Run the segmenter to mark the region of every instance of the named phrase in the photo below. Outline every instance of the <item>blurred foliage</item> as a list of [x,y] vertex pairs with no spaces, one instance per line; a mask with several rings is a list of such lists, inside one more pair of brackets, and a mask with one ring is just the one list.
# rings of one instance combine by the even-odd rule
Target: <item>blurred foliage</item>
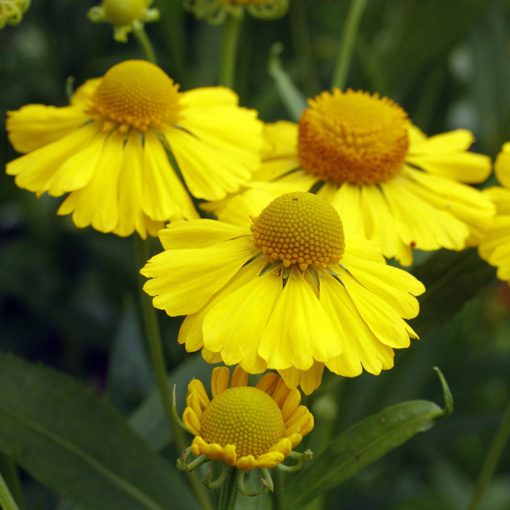
[[[349,510],[464,510],[489,443],[510,393],[510,288],[485,277],[476,296],[451,321],[447,308],[443,318],[407,351],[398,353],[394,370],[377,377],[366,375],[350,381],[328,377],[312,403],[320,425],[307,444],[319,451],[329,438],[366,416],[405,399],[425,398],[441,403],[441,393],[432,366],[441,366],[455,397],[455,413],[426,434],[416,438],[322,498],[328,507]],[[63,370],[105,395],[126,414],[141,406],[130,421],[138,432],[151,438],[152,412],[144,411],[143,400],[152,387],[139,329],[132,240],[74,228],[69,219],[55,216],[59,199],[36,196],[16,188],[11,177],[0,175],[0,348]],[[510,136],[510,4],[509,0],[390,0],[383,2],[371,0],[364,16],[348,82],[351,88],[363,88],[390,96],[405,107],[413,121],[430,134],[457,127],[471,128],[477,137],[476,149],[493,156]],[[0,30],[0,116],[29,102],[62,105],[66,103],[65,82],[71,76],[77,86],[86,79],[103,73],[113,62],[143,56],[133,40],[122,46],[114,42],[110,26],[89,24],[85,13],[96,2],[83,0],[36,0],[20,25]],[[273,23],[244,19],[236,83],[243,104],[258,109],[266,122],[289,117],[274,81],[268,72],[269,53],[275,42],[282,42],[281,65],[297,88],[309,97],[329,86],[348,2],[292,0],[289,15]],[[161,64],[185,89],[216,83],[221,31],[183,13],[178,0],[156,0],[162,20],[147,27]],[[510,509],[510,456],[506,455],[483,501],[483,510]],[[58,503],[52,494],[24,474],[29,510],[52,510]],[[161,317],[170,367],[175,370],[186,355],[174,340],[180,321]],[[7,142],[3,122],[0,128],[0,160],[3,165],[16,155]],[[179,368],[179,392],[183,392],[192,361]],[[152,436],[152,448],[160,448],[163,442]],[[318,508],[316,500],[308,508]]]

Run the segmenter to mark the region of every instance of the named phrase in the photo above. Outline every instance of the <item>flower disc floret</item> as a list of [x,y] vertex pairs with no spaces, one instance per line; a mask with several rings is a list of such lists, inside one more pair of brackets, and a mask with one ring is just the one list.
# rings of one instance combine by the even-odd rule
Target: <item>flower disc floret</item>
[[235,444],[238,455],[245,455],[252,454],[256,456],[263,454],[283,437],[285,430],[282,414],[274,400],[266,393],[255,387],[238,387],[228,389],[215,398],[209,408],[205,410],[202,419],[202,437],[209,442],[217,443],[223,446]]
[[253,222],[251,228],[256,246],[262,249],[265,254],[272,259],[282,261],[284,266],[298,265],[303,271],[310,266],[314,268],[323,268],[339,262],[344,250],[344,239],[342,222],[336,210],[325,200],[311,193],[297,192],[283,195],[272,201]]
[[150,128],[160,128],[165,124],[173,124],[178,120],[179,106],[179,99],[178,86],[158,67],[146,61],[129,60],[113,66],[104,76],[96,90],[93,99],[93,104],[89,112],[93,117],[105,123],[109,127],[122,126],[126,129],[131,127],[143,132]]
[[363,185],[374,184],[386,181],[400,172],[406,157],[409,145],[407,123],[407,116],[404,110],[387,98],[383,98],[363,92],[350,90],[345,93],[335,88],[331,93],[326,91],[309,101],[309,106],[302,115],[299,125],[298,154],[302,168],[323,180],[331,181],[337,184],[347,183]]

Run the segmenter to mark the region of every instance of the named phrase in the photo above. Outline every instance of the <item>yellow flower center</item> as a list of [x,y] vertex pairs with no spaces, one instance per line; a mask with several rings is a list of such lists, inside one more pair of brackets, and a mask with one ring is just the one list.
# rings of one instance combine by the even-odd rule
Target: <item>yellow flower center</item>
[[208,443],[216,443],[224,447],[230,444],[236,446],[236,452],[239,456],[252,455],[257,456],[266,452],[280,440],[284,437],[285,431],[284,421],[279,407],[273,399],[265,392],[255,387],[234,387],[226,390],[215,397],[208,408],[204,412],[201,422],[201,435]]
[[150,128],[159,128],[164,124],[177,122],[179,107],[179,99],[178,86],[157,66],[146,61],[128,60],[120,63],[109,69],[102,79],[93,96],[93,103],[88,113],[93,117],[104,122],[111,127],[118,126],[125,130],[131,127],[143,132]]
[[331,204],[314,194],[302,192],[296,192],[282,195],[271,202],[253,222],[251,229],[254,236],[256,246],[262,249],[266,255],[274,260],[281,260],[286,268],[296,263],[303,271],[310,266],[314,268],[323,268],[331,264],[338,263],[344,251],[344,237],[342,223],[338,214]]
[[335,89],[332,93],[324,92],[311,101],[300,119],[298,150],[301,165],[305,170],[323,180],[327,180],[339,184],[346,182],[354,184],[369,185],[385,181],[398,174],[401,169],[408,151],[407,115],[403,109],[387,98],[381,98],[359,91],[350,91],[345,92]]

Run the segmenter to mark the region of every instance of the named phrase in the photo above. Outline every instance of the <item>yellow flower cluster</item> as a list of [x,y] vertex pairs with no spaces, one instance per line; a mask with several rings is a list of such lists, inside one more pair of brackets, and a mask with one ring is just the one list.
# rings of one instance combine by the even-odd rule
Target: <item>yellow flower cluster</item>
[[[332,89],[310,100],[298,124],[284,121],[264,126],[256,111],[239,106],[237,94],[225,87],[206,87],[185,91],[157,65],[145,61],[127,60],[112,66],[102,77],[88,80],[76,90],[68,106],[29,105],[8,113],[7,128],[11,143],[22,155],[6,166],[18,186],[38,195],[65,196],[57,214],[72,215],[73,224],[123,236],[159,236],[163,249],[140,270],[147,279],[144,289],[153,299],[154,306],[172,316],[186,316],[177,339],[189,352],[200,351],[205,361],[236,367],[232,376],[225,365],[212,371],[211,398],[200,381],[190,382],[183,424],[195,436],[190,451],[194,456],[221,461],[242,471],[271,468],[283,462],[313,427],[313,416],[300,402],[299,387],[308,395],[320,385],[325,369],[345,377],[356,377],[364,371],[376,375],[393,366],[395,349],[407,348],[418,335],[407,322],[420,312],[417,297],[426,290],[410,273],[385,261],[392,257],[405,266],[413,262],[413,250],[463,249],[479,243],[481,256],[497,266],[500,278],[510,280],[510,144],[506,144],[496,163],[496,173],[503,186],[481,191],[470,185],[485,182],[492,170],[489,157],[469,151],[474,136],[463,129],[428,137],[414,126],[403,109],[390,99],[360,91]],[[149,0],[127,2],[107,0],[90,12],[92,19],[111,22],[121,40],[138,24],[156,19]],[[199,16],[220,22],[227,13],[247,11],[256,16],[274,16],[287,10],[287,1],[198,0],[187,4]],[[204,208],[215,212],[217,219],[201,218],[196,206],[197,200],[207,201]],[[254,387],[248,383],[248,374],[263,374]]]

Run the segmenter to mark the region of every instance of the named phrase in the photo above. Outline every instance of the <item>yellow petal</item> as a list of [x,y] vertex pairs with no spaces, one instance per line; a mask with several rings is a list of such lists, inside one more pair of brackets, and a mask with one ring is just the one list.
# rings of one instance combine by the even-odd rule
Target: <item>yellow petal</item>
[[204,319],[203,328],[204,346],[215,352],[220,352],[225,363],[229,365],[256,358],[261,335],[272,313],[276,303],[282,291],[281,277],[272,271],[262,276],[257,277],[235,291],[219,298],[209,311]]
[[321,293],[320,298],[323,306],[337,329],[343,348],[342,355],[324,363],[330,370],[340,375],[351,377],[359,375],[362,370],[362,366],[369,372],[373,374],[379,374],[386,365],[388,360],[393,358],[393,350],[379,341],[368,327],[343,285],[327,272],[319,273]]
[[495,173],[498,180],[502,185],[508,188],[510,187],[510,143],[508,142],[503,145],[502,149],[498,155],[495,164]]
[[190,197],[173,170],[168,159],[162,144],[155,134],[147,132],[144,139],[145,150],[144,174],[143,207],[145,214],[155,221],[164,221],[180,219],[190,219],[198,217]]
[[149,260],[141,272],[145,276],[152,279],[145,283],[144,290],[150,295],[154,297],[153,303],[156,308],[162,309],[172,316],[192,314],[200,310],[214,294],[227,284],[239,270],[253,255],[254,248],[252,242],[245,238],[230,241],[200,249],[190,249],[172,250],[160,253]]
[[165,249],[196,248],[204,247],[224,241],[252,234],[248,229],[220,221],[205,219],[195,219],[197,220],[179,221],[171,223],[167,228],[160,231],[159,236],[161,243]]
[[16,111],[8,112],[6,126],[10,142],[17,151],[23,153],[30,152],[50,143],[54,142],[77,130],[85,123],[89,120],[88,116],[80,109],[73,106],[63,107],[57,107],[34,104],[32,105],[27,105]]
[[298,369],[307,370],[313,365],[314,360],[324,361],[340,354],[341,346],[329,319],[310,284],[304,278],[300,271],[292,269],[285,287],[264,330],[259,347],[259,354],[267,363],[268,367],[280,370],[293,366]]

